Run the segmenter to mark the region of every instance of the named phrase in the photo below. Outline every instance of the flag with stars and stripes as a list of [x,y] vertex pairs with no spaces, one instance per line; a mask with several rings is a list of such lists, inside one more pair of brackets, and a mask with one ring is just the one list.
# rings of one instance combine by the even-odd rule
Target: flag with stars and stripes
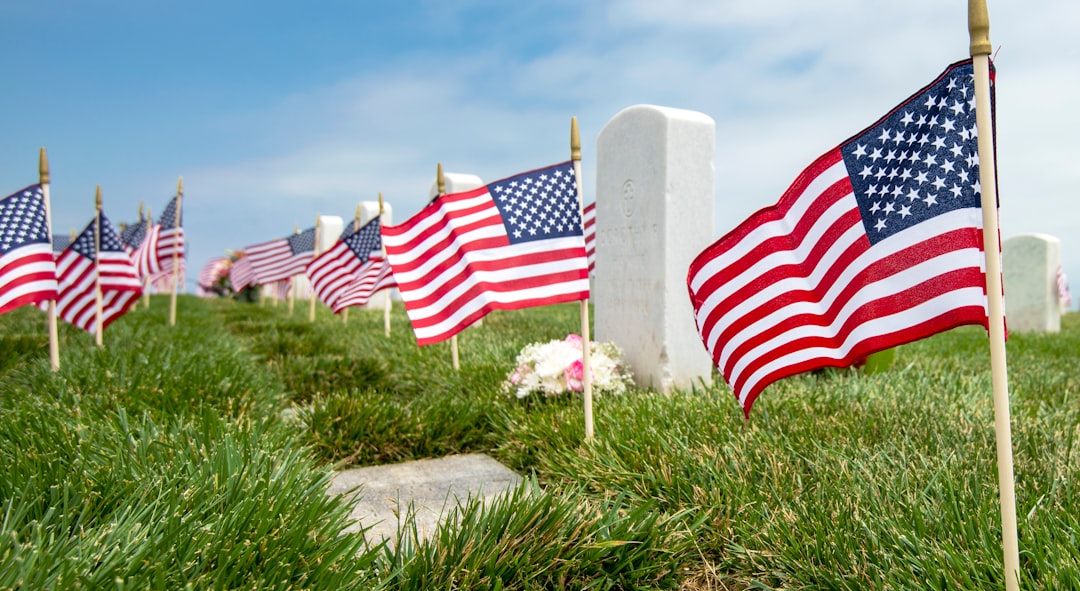
[[255,276],[249,260],[245,253],[241,252],[235,260],[230,264],[228,275],[230,280],[230,284],[235,294],[239,293],[249,286],[255,284]]
[[[90,223],[61,254],[57,261],[57,272],[59,283],[59,297],[57,303],[57,314],[65,320],[91,333],[96,333],[96,291],[99,284],[102,295],[102,323],[103,329],[129,310],[142,293],[142,287],[135,268],[119,234],[103,213],[99,213]],[[100,251],[96,248],[99,218],[100,222]]]
[[704,344],[747,415],[756,397],[769,383],[797,373],[829,366],[845,367],[870,354],[968,323],[988,326],[984,252],[972,64],[969,59],[949,66],[938,79],[909,98],[878,122],[817,159],[801,173],[775,206],[762,209],[699,254],[688,269],[688,289]]
[[350,223],[348,232],[329,249],[317,257],[307,266],[306,271],[316,295],[320,301],[333,308],[339,297],[351,284],[361,267],[374,255],[381,255],[382,249],[380,234],[381,226],[380,220],[376,217],[355,231]]
[[0,200],[0,314],[22,306],[56,299],[58,289],[55,258],[52,250],[48,220],[43,190],[40,185],[33,185]]
[[140,214],[140,219],[136,222],[123,226],[120,233],[122,242],[131,255],[143,242],[146,236],[146,220]]
[[376,292],[395,287],[397,283],[387,260],[381,251],[373,254],[368,261],[363,264],[356,274],[355,278],[344,289],[332,307],[333,313],[339,313],[348,307],[365,305]]
[[435,343],[450,338],[492,310],[524,308],[587,299],[589,295],[588,269],[577,188],[571,161],[506,178],[466,192],[441,195],[403,224],[383,227],[382,236],[387,255],[419,345]]
[[1069,290],[1067,277],[1060,265],[1059,265],[1056,271],[1056,284],[1060,307],[1061,311],[1067,311],[1071,309],[1072,305],[1072,300],[1070,290]]
[[71,241],[71,236],[61,234],[59,235],[53,235],[52,239],[53,251],[57,255],[70,245]]
[[182,223],[181,214],[178,210],[179,205],[178,197],[174,196],[168,203],[158,222],[153,228],[155,248],[158,266],[161,270],[167,272],[172,270],[174,256],[179,260],[185,257],[185,235]]
[[206,297],[218,294],[216,288],[219,281],[228,274],[230,266],[228,257],[222,256],[217,256],[210,259],[200,270],[197,280],[197,295]]
[[590,276],[593,276],[595,272],[596,230],[596,204],[595,201],[584,207],[582,215],[584,235],[585,236],[586,252],[588,260],[588,267]]
[[244,251],[254,274],[254,283],[264,285],[277,281],[283,281],[295,275],[303,273],[313,257],[315,234],[315,228],[313,227],[294,235],[246,247]]

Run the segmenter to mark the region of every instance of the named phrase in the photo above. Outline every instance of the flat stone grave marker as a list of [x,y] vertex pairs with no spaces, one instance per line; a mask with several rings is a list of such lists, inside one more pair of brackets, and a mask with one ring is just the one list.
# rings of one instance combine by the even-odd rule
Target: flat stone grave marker
[[356,494],[359,499],[351,514],[351,523],[343,529],[343,533],[358,532],[363,527],[370,527],[365,535],[369,543],[377,544],[386,539],[392,545],[396,539],[400,520],[404,520],[411,504],[413,508],[418,535],[423,539],[432,534],[436,528],[459,503],[463,503],[469,498],[481,498],[487,503],[499,497],[520,484],[522,477],[486,454],[463,454],[439,458],[345,470],[335,474],[327,494]]

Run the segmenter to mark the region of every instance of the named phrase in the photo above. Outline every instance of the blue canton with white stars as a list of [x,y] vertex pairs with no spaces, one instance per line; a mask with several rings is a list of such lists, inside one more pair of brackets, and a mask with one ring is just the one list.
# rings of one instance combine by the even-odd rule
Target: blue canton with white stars
[[66,249],[71,243],[71,237],[68,235],[64,235],[53,235],[53,249],[54,253],[59,253]]
[[0,200],[0,256],[12,250],[33,243],[49,244],[48,228],[42,190],[40,185],[33,185]]
[[511,244],[569,236],[583,235],[576,182],[572,162],[568,162],[522,174],[489,184],[487,188],[500,213]]
[[381,226],[379,218],[374,218],[362,227],[342,239],[355,255],[362,262],[366,262],[369,258],[372,251],[381,249]]
[[[92,261],[96,259],[95,238],[95,229],[97,222],[96,217],[78,236],[69,248]],[[119,235],[104,213],[100,213],[102,228],[100,238],[100,252],[124,252],[123,244]]]
[[167,205],[159,221],[159,223],[163,229],[167,229],[174,228],[178,226],[182,226],[182,223],[177,224],[176,216],[177,200],[174,196]]
[[938,215],[958,209],[980,206],[981,188],[979,180],[973,68],[969,61],[951,67],[937,82],[898,107],[882,121],[845,144],[841,149],[868,238],[872,244]]
[[314,250],[315,228],[313,227],[287,238],[292,255],[294,255]]
[[142,242],[146,234],[145,221],[141,219],[137,222],[129,225],[121,231],[121,238],[124,244],[133,248],[137,248]]

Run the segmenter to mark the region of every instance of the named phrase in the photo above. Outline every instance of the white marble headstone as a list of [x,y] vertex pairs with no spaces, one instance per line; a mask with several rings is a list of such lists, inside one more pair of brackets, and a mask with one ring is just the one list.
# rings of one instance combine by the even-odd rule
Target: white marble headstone
[[700,112],[640,104],[620,111],[602,129],[597,139],[596,224],[596,270],[593,295],[596,341],[612,341],[622,349],[639,385],[665,391],[711,383],[712,363],[697,331],[685,281],[691,260],[713,241],[715,121]]
[[1061,257],[1061,244],[1058,238],[1044,234],[1024,234],[1005,239],[1002,244],[1002,256],[1006,322],[1008,332],[1059,332],[1061,311],[1057,285],[1057,273]]

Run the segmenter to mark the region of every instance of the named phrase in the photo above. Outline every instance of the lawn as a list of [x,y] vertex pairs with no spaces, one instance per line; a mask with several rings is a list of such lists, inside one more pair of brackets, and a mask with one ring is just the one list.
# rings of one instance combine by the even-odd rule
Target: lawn
[[[382,311],[351,310],[347,324],[320,307],[315,323],[308,322],[306,304],[290,315],[286,307],[180,297],[177,327],[167,326],[168,299],[154,296],[149,309],[136,309],[109,327],[100,351],[90,335],[62,324],[60,372],[49,371],[44,314],[25,307],[0,317],[0,502],[0,588],[168,589],[1003,589],[1000,521],[988,350],[985,330],[965,327],[899,348],[895,365],[880,375],[833,369],[794,377],[770,386],[758,400],[747,423],[726,385],[664,394],[639,389],[595,401],[596,440],[586,443],[580,398],[517,399],[500,388],[522,346],[578,332],[578,305],[494,313],[460,335],[461,370],[453,370],[448,344],[417,348],[403,310],[395,307],[391,337],[384,337]],[[1080,315],[1069,314],[1059,335],[1010,335],[1008,353],[1023,589],[1080,589],[1080,377]],[[395,545],[366,546],[362,535],[340,535],[350,506],[324,493],[335,469],[463,453],[485,452],[527,477],[523,485],[493,506],[470,504],[426,541],[407,530]]]

